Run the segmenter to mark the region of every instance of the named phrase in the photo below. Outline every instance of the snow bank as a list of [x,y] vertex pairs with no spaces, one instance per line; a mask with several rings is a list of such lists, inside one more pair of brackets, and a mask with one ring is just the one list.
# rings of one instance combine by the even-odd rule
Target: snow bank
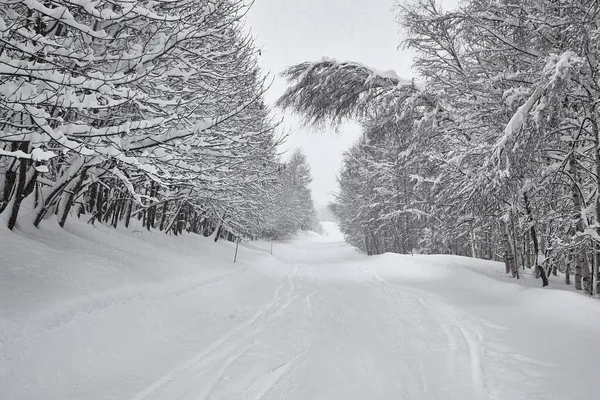
[[[447,308],[446,313],[463,315],[451,323],[472,331],[477,345],[477,357],[485,376],[486,394],[483,398],[518,399],[574,399],[585,398],[596,391],[594,370],[600,351],[595,345],[600,327],[600,305],[597,298],[591,298],[564,284],[564,276],[550,277],[550,286],[542,289],[540,281],[534,278],[529,270],[521,270],[521,279],[517,280],[506,274],[504,264],[465,257],[442,255],[407,255],[386,254],[372,258],[368,268],[387,284],[422,292],[425,299],[433,295],[440,300],[433,313]],[[572,382],[572,386],[563,383]]]
[[[137,381],[159,376],[167,359],[176,359],[216,337],[225,329],[266,302],[271,285],[275,285],[280,272],[269,260],[266,253],[240,246],[237,263],[233,264],[234,244],[227,242],[214,242],[196,235],[168,236],[161,233],[151,233],[141,228],[131,231],[98,225],[94,227],[78,220],[69,220],[64,230],[48,220],[39,230],[25,225],[13,233],[4,228],[0,229],[0,377],[1,397],[7,399],[63,399],[82,396],[88,399],[92,391],[108,399],[123,398]],[[165,341],[178,341],[180,349],[170,347],[170,358],[161,360],[164,355],[157,347]],[[122,365],[128,375],[122,377],[123,386],[115,386],[112,377],[115,365]],[[192,342],[183,338],[191,329],[194,333]],[[252,293],[259,282],[263,291]],[[198,316],[200,303],[203,314]]]

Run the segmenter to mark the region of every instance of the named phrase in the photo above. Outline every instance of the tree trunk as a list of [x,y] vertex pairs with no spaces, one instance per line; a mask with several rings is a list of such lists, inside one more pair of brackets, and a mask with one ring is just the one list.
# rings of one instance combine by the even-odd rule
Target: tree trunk
[[165,227],[167,210],[168,210],[168,202],[166,199],[163,204],[162,210],[161,213],[161,219],[159,229],[160,231],[164,231]]
[[91,185],[89,193],[89,212],[93,215],[95,215],[96,211],[96,201],[98,188],[99,184],[95,183]]
[[[595,266],[596,274],[596,293],[599,294],[600,294],[600,264],[598,264],[599,258],[598,259],[598,254],[596,254],[596,259],[597,261]],[[598,247],[598,245],[596,242],[596,247]],[[598,249],[597,248],[596,253],[598,253]]]
[[125,215],[125,227],[128,228],[129,228],[132,211],[133,205],[133,199],[129,199],[127,209]]
[[504,252],[504,256],[505,272],[506,274],[510,273],[511,267],[511,260],[510,247],[508,237],[508,230],[506,221],[502,221],[502,224],[504,228],[503,242]]
[[514,256],[514,262],[513,266],[512,273],[513,278],[520,279],[518,264],[518,242],[517,240],[518,236],[513,222],[512,213],[509,213],[510,230],[512,233],[509,238],[512,239],[512,249]]
[[581,235],[584,231],[584,223],[582,215],[582,201],[583,201],[579,187],[579,174],[577,166],[576,148],[574,148],[569,158],[569,166],[571,177],[571,190],[574,207],[573,212],[573,218],[575,222],[574,226],[575,230],[572,241],[576,247],[573,259],[575,266],[575,286],[576,290],[582,290],[582,278],[587,275],[589,269],[589,265],[585,243],[585,238]]
[[513,278],[520,279],[518,264],[518,255],[517,248],[516,234],[514,231],[514,227],[511,222],[511,224],[513,233],[511,236],[512,240],[512,249],[514,256],[514,260],[511,271]]
[[31,176],[28,180],[26,186],[24,190],[24,198],[26,198],[35,190],[37,181],[37,178],[39,174],[37,170],[34,168],[32,168],[32,172]]
[[19,167],[17,183],[16,192],[13,203],[12,208],[11,214],[8,223],[8,227],[11,231],[14,229],[17,219],[21,203],[24,198],[25,192],[26,180],[27,166],[28,160],[22,157],[19,161]]
[[182,200],[177,207],[173,217],[170,222],[167,226],[165,230],[165,233],[172,231],[176,236],[177,234],[177,230],[176,223],[179,217],[180,211],[183,205],[183,200]]
[[218,240],[221,234],[222,228],[222,222],[220,222],[218,226],[214,235],[214,242],[216,243]]
[[514,243],[510,227],[510,213],[504,221],[505,233],[506,259],[506,273],[511,273],[513,277],[517,277],[518,271],[517,273],[516,258],[516,252],[514,247]]
[[570,286],[571,282],[570,276],[571,270],[571,263],[573,262],[573,258],[575,258],[574,254],[574,250],[570,250],[572,251],[569,251],[569,257],[566,264],[565,273],[565,284]]
[[477,258],[477,255],[475,243],[475,236],[473,232],[473,226],[471,226],[470,229],[469,233],[470,239],[470,243],[471,257],[473,258]]
[[115,201],[117,202],[115,209],[114,213],[113,213],[111,225],[116,229],[118,225],[118,222],[122,213],[123,205],[124,201],[123,199],[119,199]]
[[[12,194],[17,180],[18,171],[20,164],[20,160],[14,159],[8,167],[5,172],[2,194],[2,199],[0,199],[0,213],[4,212],[8,206],[12,198]],[[19,149],[18,143],[13,143],[11,147],[11,151],[15,151]]]
[[[595,151],[596,181],[595,208],[596,234],[600,236],[600,137],[597,116],[595,103],[591,103],[590,116],[593,131]],[[600,268],[597,267],[600,265],[600,254],[597,250],[597,246],[594,242],[592,246],[593,252],[593,264],[592,271],[590,275],[590,285],[589,294],[592,295],[593,291],[593,283],[594,275]]]
[[84,169],[81,174],[74,188],[63,201],[66,201],[63,211],[62,216],[60,216],[59,225],[63,229],[66,222],[66,220],[71,208],[76,195],[80,190],[87,176],[87,169]]
[[95,215],[98,220],[102,221],[103,216],[104,212],[103,207],[104,209],[104,187],[100,184],[98,187],[96,203],[97,211]]
[[[155,213],[156,207],[155,205],[148,207],[146,218],[146,227],[149,232],[154,226],[155,220]],[[157,189],[155,183],[151,179],[148,193],[150,198],[150,201],[154,202],[155,201],[156,193]]]
[[540,263],[541,254],[539,246],[533,217],[530,204],[527,195],[524,191],[523,195],[525,206],[529,221],[530,225],[531,225],[530,230],[531,235],[534,249],[536,270],[539,274],[542,279],[543,287],[548,286],[549,282],[543,267]]

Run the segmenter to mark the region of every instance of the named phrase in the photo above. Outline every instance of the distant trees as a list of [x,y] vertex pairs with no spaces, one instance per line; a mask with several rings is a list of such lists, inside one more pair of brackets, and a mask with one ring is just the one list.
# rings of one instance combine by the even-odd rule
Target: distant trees
[[241,0],[204,0],[156,2],[123,0],[88,2],[61,0],[46,2],[16,0],[0,3],[0,212],[11,230],[26,215],[27,221],[38,225],[54,215],[62,227],[70,214],[92,222],[129,225],[136,219],[147,229],[157,229],[175,234],[187,231],[208,234],[218,228],[222,235],[259,235],[269,215],[265,203],[279,195],[277,182],[282,168],[276,149],[281,139],[275,132],[277,126],[262,99],[266,86],[257,64],[252,39],[243,32],[241,21],[249,7]]
[[[416,52],[415,65],[424,82],[423,87],[357,63],[338,63],[331,60],[295,65],[283,74],[293,83],[279,103],[303,114],[311,123],[356,118],[364,125],[364,138],[348,152],[340,178],[341,191],[334,207],[349,240],[370,253],[418,251],[441,252],[504,260],[511,275],[519,277],[519,266],[528,267],[547,284],[549,276],[563,270],[569,282],[574,270],[576,287],[592,294],[594,278],[598,285],[598,222],[600,218],[600,148],[597,111],[599,64],[598,28],[600,21],[600,4],[593,1],[569,2],[550,0],[474,0],[461,3],[458,9],[445,13],[434,0],[420,0],[398,5],[398,20],[407,33],[405,45]],[[402,248],[402,235],[413,235],[416,239]]]
[[296,150],[291,155],[288,161],[284,164],[277,183],[280,188],[275,196],[269,203],[270,210],[268,219],[263,229],[262,236],[277,239],[285,238],[300,230],[320,231],[320,227],[309,186],[312,180],[310,169],[305,156],[301,151]]

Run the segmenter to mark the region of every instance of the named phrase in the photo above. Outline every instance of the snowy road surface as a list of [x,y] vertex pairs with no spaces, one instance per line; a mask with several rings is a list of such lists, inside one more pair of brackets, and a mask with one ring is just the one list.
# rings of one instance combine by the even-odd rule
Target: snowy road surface
[[[44,308],[36,304],[35,294],[12,287],[13,297],[3,292],[4,300],[15,303],[0,309],[0,386],[4,399],[123,399],[127,400],[274,399],[567,399],[592,398],[597,355],[599,308],[595,301],[562,289],[553,291],[552,300],[559,299],[570,310],[559,316],[555,308],[548,312],[549,291],[509,282],[500,272],[498,264],[455,257],[382,255],[368,258],[342,242],[330,226],[331,236],[305,235],[287,243],[276,243],[272,257],[264,242],[240,249],[239,264],[217,260],[232,248],[222,243],[222,254],[213,254],[215,269],[167,283],[148,283],[97,295],[92,301],[72,298]],[[24,273],[3,269],[4,285]],[[173,249],[171,263],[190,261],[177,249]],[[98,273],[97,282],[116,273],[89,269]],[[560,384],[562,380],[581,382],[576,388]],[[123,275],[125,283],[134,278]]]

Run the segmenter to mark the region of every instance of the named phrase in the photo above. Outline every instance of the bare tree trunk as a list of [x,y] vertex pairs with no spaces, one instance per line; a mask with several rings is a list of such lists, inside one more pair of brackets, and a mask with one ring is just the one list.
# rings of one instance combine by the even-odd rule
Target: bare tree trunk
[[99,183],[95,183],[91,185],[89,193],[89,211],[93,216],[96,212],[96,204],[97,194]]
[[101,222],[103,218],[104,210],[103,211],[104,205],[104,188],[101,184],[100,186],[99,184],[97,192],[96,207],[97,207],[96,218]]
[[520,279],[518,265],[518,254],[517,237],[517,233],[514,227],[513,221],[511,213],[509,213],[510,224],[512,233],[509,238],[512,239],[512,249],[514,256],[514,261],[512,267],[512,274],[513,278],[515,278]]
[[[20,164],[20,159],[14,159],[8,167],[4,173],[4,179],[2,193],[2,199],[0,199],[0,213],[4,212],[6,208],[9,204],[12,198],[12,195],[17,181],[18,171]],[[11,147],[11,151],[15,151],[19,149],[19,143],[13,143]]]
[[184,201],[182,199],[176,209],[173,217],[168,225],[166,226],[165,233],[166,233],[172,230],[173,234],[177,235],[177,228],[176,224],[179,217],[182,206]]
[[[595,102],[591,102],[590,116],[594,139],[595,150],[596,182],[595,207],[596,234],[600,235],[600,136]],[[600,268],[597,267],[600,265],[600,252],[597,251],[597,246],[594,242],[592,245],[593,253],[593,264],[590,276],[590,287],[589,294],[593,295],[593,282],[594,276]],[[598,289],[600,289],[600,285],[598,285]]]
[[574,254],[574,250],[570,250],[569,253],[568,259],[566,264],[565,273],[565,284],[570,286],[571,282],[570,276],[571,270],[571,263],[573,262],[573,258],[575,258]]
[[62,216],[60,216],[59,225],[63,229],[66,221],[66,220],[71,208],[76,195],[80,190],[84,182],[87,177],[87,169],[84,169],[81,174],[74,188],[63,201],[66,201],[63,211]]
[[12,208],[11,214],[8,223],[8,229],[13,230],[16,224],[17,219],[21,203],[24,198],[26,182],[27,163],[27,159],[21,158],[19,161],[19,167],[17,183],[16,192],[13,203]]
[[512,273],[512,276],[515,277],[517,276],[514,243],[511,237],[512,235],[511,233],[509,219],[510,221],[510,215],[507,215],[505,220],[503,221],[505,230],[505,234],[506,258],[506,273]]
[[24,190],[24,198],[28,197],[35,190],[37,181],[37,178],[39,174],[37,170],[33,168],[29,171],[33,170],[30,178],[28,178],[28,181]]
[[595,243],[596,251],[596,261],[595,265],[596,281],[596,294],[600,294],[600,266],[599,262],[600,262],[598,251],[599,253],[598,245],[599,244]]
[[548,286],[549,282],[545,272],[542,265],[540,265],[540,259],[541,253],[538,242],[535,226],[530,204],[527,195],[524,191],[523,196],[526,210],[531,227],[530,230],[531,235],[534,249],[536,270],[539,274],[542,279],[543,287]]
[[370,232],[372,240],[373,240],[374,254],[380,254],[379,251],[379,246],[377,240],[377,239],[374,234],[372,230],[368,231]]
[[[154,226],[155,222],[155,214],[156,206],[155,205],[151,206],[147,209],[146,222],[146,227],[149,232]],[[153,203],[156,196],[157,191],[157,187],[154,182],[155,181],[150,180],[149,197]]]
[[132,212],[133,208],[133,199],[130,199],[126,202],[128,202],[127,207],[125,213],[125,227],[128,228],[129,228],[131,217]]
[[120,218],[122,213],[122,209],[124,208],[124,204],[125,200],[121,199],[115,200],[117,204],[115,208],[115,212],[113,213],[111,225],[116,229],[118,225],[118,222]]
[[511,254],[509,241],[508,236],[508,231],[507,222],[503,220],[502,222],[504,229],[503,241],[504,253],[505,272],[506,274],[510,273],[511,269]]
[[584,230],[584,223],[581,211],[583,201],[579,186],[579,176],[575,147],[569,158],[569,166],[571,177],[571,189],[574,207],[574,213],[573,218],[575,222],[574,226],[575,230],[573,242],[576,247],[574,253],[573,260],[575,264],[575,286],[576,290],[582,290],[582,279],[589,274],[589,265],[584,237],[581,235]]
[[581,258],[582,258],[580,254],[581,253],[581,249],[577,249],[574,257],[575,261],[575,277],[574,275],[575,283],[575,289],[578,290],[582,290],[582,265]]
[[469,233],[471,256],[473,258],[477,258],[477,255],[475,243],[475,236],[473,232],[473,227],[471,226]]
[[160,231],[164,231],[165,228],[166,218],[168,207],[168,200],[165,200],[163,204],[162,210],[161,213],[161,219],[160,223],[159,228]]
[[530,245],[530,240],[529,233],[530,232],[526,231],[523,233],[523,237],[524,245],[523,250],[525,262],[525,267],[529,269],[531,269],[532,266],[530,252],[531,254]]

